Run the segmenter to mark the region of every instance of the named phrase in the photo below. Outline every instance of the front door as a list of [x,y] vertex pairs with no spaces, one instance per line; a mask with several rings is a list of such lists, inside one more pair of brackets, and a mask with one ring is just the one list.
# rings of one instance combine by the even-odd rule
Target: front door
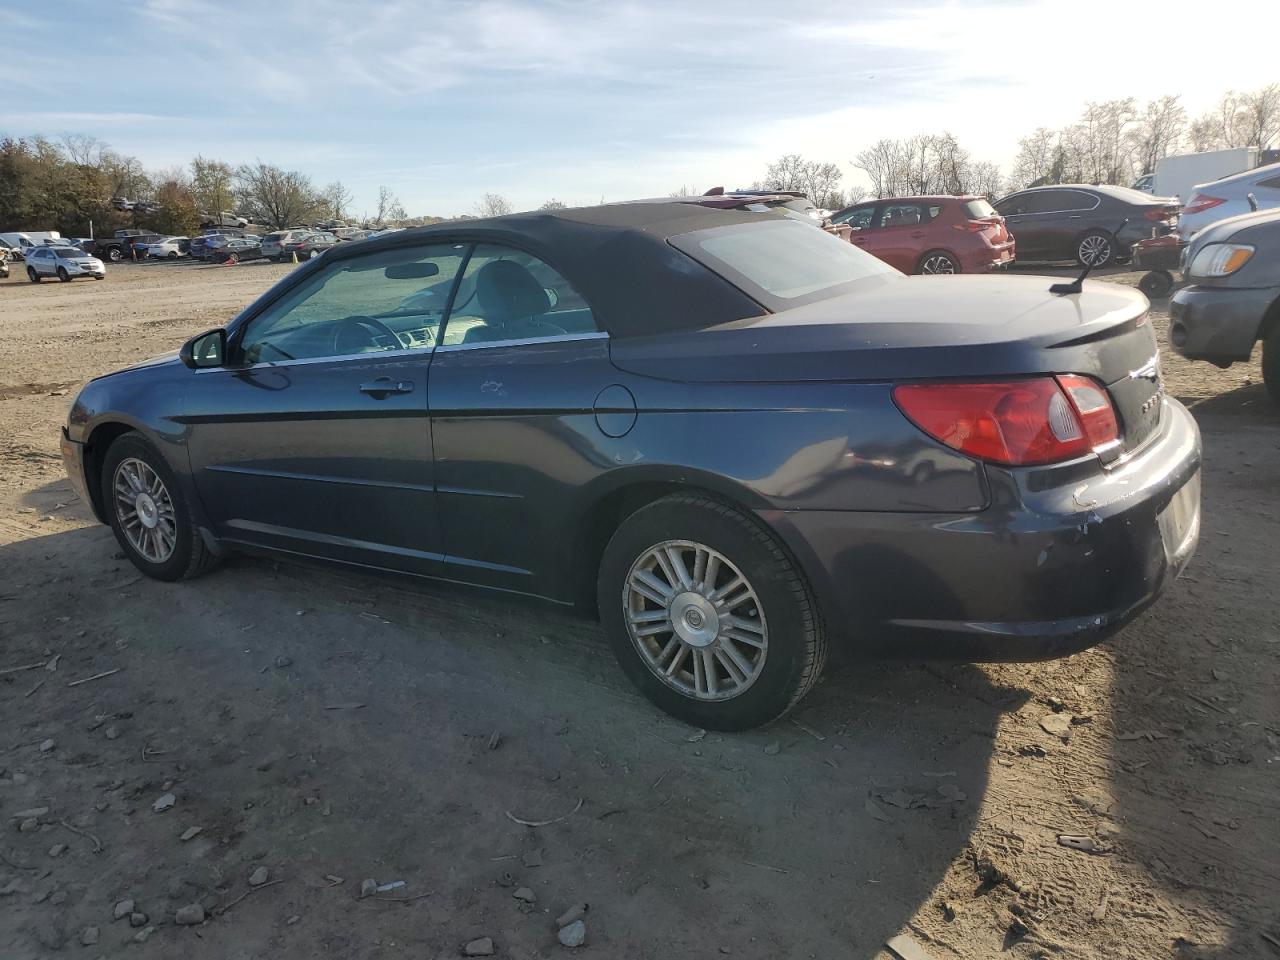
[[441,546],[436,516],[427,379],[445,306],[466,248],[436,243],[392,249],[336,260],[264,308],[233,335],[228,367],[195,371],[184,418],[198,493],[219,538],[294,552],[416,573],[438,574]]
[[549,265],[526,253],[497,245],[480,244],[469,261],[432,366],[430,390],[440,522],[445,554],[445,577],[563,599],[572,550],[569,517],[572,491],[609,464],[594,407],[603,387],[613,384],[619,374],[610,362],[607,334],[598,332],[590,306]]

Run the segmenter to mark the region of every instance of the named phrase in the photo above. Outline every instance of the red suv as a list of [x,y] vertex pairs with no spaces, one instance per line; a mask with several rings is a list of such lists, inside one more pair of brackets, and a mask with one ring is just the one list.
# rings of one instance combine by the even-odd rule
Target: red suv
[[981,273],[1006,266],[1014,261],[1015,244],[1005,225],[1004,220],[984,198],[975,196],[924,196],[867,201],[845,209],[830,217],[834,224],[847,224],[852,230],[851,242],[906,273],[936,274]]

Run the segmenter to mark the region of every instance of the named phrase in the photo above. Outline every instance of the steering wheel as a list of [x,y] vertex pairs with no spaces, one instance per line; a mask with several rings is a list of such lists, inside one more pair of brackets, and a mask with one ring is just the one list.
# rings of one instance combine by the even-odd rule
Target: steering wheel
[[[340,319],[336,325],[334,335],[334,350],[337,355],[344,355],[348,353],[364,352],[371,347],[378,349],[399,349],[404,346],[398,335],[386,324],[382,321],[366,315],[355,315]],[[345,345],[345,337],[359,328],[365,336],[364,342],[360,344],[353,344],[351,350]],[[378,337],[390,338],[392,346],[384,346],[379,343]]]

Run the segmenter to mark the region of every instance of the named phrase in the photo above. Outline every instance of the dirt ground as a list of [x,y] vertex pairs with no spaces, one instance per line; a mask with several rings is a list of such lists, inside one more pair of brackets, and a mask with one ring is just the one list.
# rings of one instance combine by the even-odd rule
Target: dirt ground
[[[1279,414],[1267,403],[1256,363],[1223,371],[1165,356],[1168,387],[1195,411],[1207,446],[1202,543],[1186,576],[1146,615],[1110,644],[1056,663],[989,666],[848,662],[830,673],[792,719],[746,735],[699,734],[654,711],[622,679],[594,625],[555,609],[449,587],[301,565],[237,558],[204,579],[171,586],[141,579],[65,481],[56,434],[72,394],[86,378],[175,347],[187,336],[222,323],[289,268],[155,264],[113,266],[105,282],[27,284],[18,271],[0,289],[0,958],[187,958],[193,960],[457,957],[462,943],[489,936],[499,958],[559,957],[555,916],[587,901],[585,957],[889,958],[884,941],[904,932],[933,958],[1280,958],[1280,702],[1275,685],[1280,646]],[[1039,725],[1057,711],[1072,718],[1065,741]],[[1059,845],[1059,833],[1089,837],[1095,853]],[[362,880],[404,884],[360,900]],[[178,912],[198,903],[206,922],[178,926]],[[128,898],[140,917],[112,920],[116,903]],[[268,868],[267,885],[248,886],[256,868]],[[1163,340],[1167,303],[1154,313]]]

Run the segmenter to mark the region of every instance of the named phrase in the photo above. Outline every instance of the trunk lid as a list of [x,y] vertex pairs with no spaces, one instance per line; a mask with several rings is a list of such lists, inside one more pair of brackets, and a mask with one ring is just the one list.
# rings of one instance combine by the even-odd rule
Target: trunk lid
[[1126,452],[1142,444],[1159,425],[1162,387],[1155,337],[1147,318],[1147,299],[1130,288],[1103,282],[1086,282],[1082,294],[1061,296],[1048,293],[1052,278],[963,275],[943,277],[893,277],[864,290],[792,309],[702,330],[611,341],[611,356],[616,367],[634,374],[686,382],[882,381],[989,378],[1068,373],[1088,375],[1107,385],[1119,418]]

